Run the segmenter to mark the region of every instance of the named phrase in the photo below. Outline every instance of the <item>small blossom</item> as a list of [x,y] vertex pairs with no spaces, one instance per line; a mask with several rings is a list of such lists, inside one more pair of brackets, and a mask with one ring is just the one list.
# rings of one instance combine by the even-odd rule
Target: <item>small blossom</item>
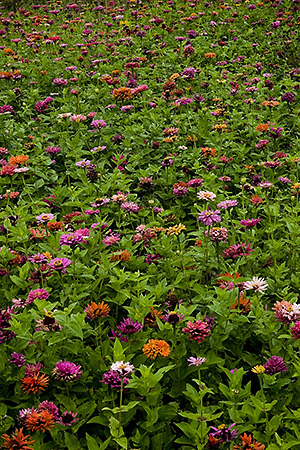
[[202,357],[196,357],[196,358],[191,356],[186,360],[190,363],[188,364],[189,366],[193,365],[198,367],[199,366],[203,364],[206,360],[206,358]]

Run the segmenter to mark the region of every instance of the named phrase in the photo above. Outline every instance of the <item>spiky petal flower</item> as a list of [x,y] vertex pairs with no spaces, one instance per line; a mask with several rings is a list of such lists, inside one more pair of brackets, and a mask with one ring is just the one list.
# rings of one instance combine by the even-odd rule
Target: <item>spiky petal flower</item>
[[248,244],[245,242],[241,244],[236,244],[229,247],[230,248],[225,248],[222,254],[223,258],[233,259],[237,258],[241,256],[246,256],[250,255],[250,253],[254,251],[252,248],[250,243]]
[[253,277],[253,279],[244,283],[244,289],[247,290],[254,290],[255,292],[264,293],[266,289],[267,291],[268,285],[264,278]]
[[199,366],[203,364],[206,360],[206,358],[202,357],[196,357],[196,358],[191,356],[186,360],[191,364],[187,364],[190,366],[193,365],[198,367]]
[[126,318],[128,319],[124,319],[117,327],[118,330],[122,333],[126,334],[130,334],[138,332],[143,328],[143,324],[142,324],[139,322],[137,322],[130,319],[132,318]]
[[57,421],[59,419],[60,415],[59,409],[53,402],[49,401],[46,400],[46,401],[41,402],[38,407],[38,412],[45,411],[46,409],[49,413],[53,415],[55,421]]
[[26,376],[21,380],[22,382],[22,388],[26,394],[35,393],[33,394],[39,393],[47,388],[47,387],[49,383],[49,377],[44,374],[39,374],[41,373],[37,372],[32,375],[28,376]]
[[148,357],[152,359],[156,359],[159,356],[165,357],[169,356],[170,352],[170,348],[169,344],[165,341],[164,340],[150,339],[144,346],[142,350],[144,354]]
[[220,211],[218,209],[214,211],[209,209],[206,210],[202,211],[201,211],[198,216],[198,220],[202,223],[207,226],[210,226],[216,223],[221,221]]
[[269,358],[268,362],[264,365],[265,371],[265,373],[272,375],[283,372],[287,371],[288,369],[285,365],[283,358],[277,356],[273,356]]
[[47,430],[50,430],[50,428],[54,427],[54,418],[52,414],[47,410],[44,410],[40,412],[37,412],[33,410],[28,416],[25,421],[25,426],[30,430],[35,432],[36,431],[42,431],[43,433]]
[[93,320],[97,318],[109,316],[108,315],[110,311],[110,307],[107,304],[102,301],[103,302],[101,302],[97,304],[94,302],[92,302],[88,305],[84,311],[85,312],[87,313],[86,316],[89,320]]
[[209,434],[214,437],[221,439],[222,442],[229,442],[229,440],[234,439],[236,438],[238,434],[238,430],[236,429],[231,429],[237,424],[235,423],[234,423],[228,427],[224,424],[219,425],[216,429],[216,427],[211,427],[211,429],[215,431],[214,432]]
[[113,388],[119,388],[120,390],[122,381],[123,380],[123,386],[127,385],[129,381],[129,379],[125,377],[123,378],[122,379],[120,375],[117,371],[109,370],[108,372],[104,373],[103,378],[104,379],[99,381],[102,382],[103,382]]
[[242,440],[242,447],[238,446],[240,445],[235,445],[233,446],[233,450],[265,450],[265,445],[255,441],[255,440],[251,435],[247,435],[245,432],[243,436],[240,436]]
[[192,341],[194,340],[199,343],[200,342],[208,337],[210,332],[210,328],[207,324],[209,323],[199,320],[194,323],[190,321],[187,322],[187,327],[183,328],[182,331],[187,334],[189,335],[189,339]]
[[70,411],[65,411],[62,415],[58,421],[58,423],[64,426],[71,426],[71,425],[79,420],[75,417],[79,414],[77,413],[79,412],[73,413]]
[[3,449],[12,450],[35,450],[29,445],[36,441],[32,440],[29,440],[30,436],[28,435],[25,436],[23,433],[23,427],[18,430],[17,428],[11,436],[5,434],[1,436],[4,441],[5,442],[1,445]]
[[80,378],[83,372],[82,373],[81,367],[80,365],[76,366],[74,363],[67,361],[62,361],[62,360],[57,363],[56,362],[56,366],[53,370],[52,373],[54,377],[55,378],[61,381],[72,381]]

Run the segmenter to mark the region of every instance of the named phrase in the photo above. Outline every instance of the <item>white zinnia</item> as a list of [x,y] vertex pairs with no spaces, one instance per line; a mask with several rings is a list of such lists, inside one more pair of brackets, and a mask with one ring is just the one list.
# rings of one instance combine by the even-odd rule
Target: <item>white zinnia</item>
[[265,279],[264,278],[252,277],[254,278],[250,281],[246,281],[244,284],[244,289],[247,290],[253,290],[260,293],[264,293],[266,289],[267,291],[268,285]]

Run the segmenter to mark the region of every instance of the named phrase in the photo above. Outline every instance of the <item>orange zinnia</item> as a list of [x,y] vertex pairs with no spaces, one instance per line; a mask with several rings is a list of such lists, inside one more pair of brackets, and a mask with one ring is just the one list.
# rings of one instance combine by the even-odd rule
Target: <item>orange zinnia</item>
[[241,315],[247,314],[251,309],[251,304],[249,300],[243,297],[243,294],[241,294],[236,300],[234,304],[231,307],[231,309],[235,310],[239,310]]
[[88,305],[84,311],[85,312],[87,313],[86,317],[91,320],[93,320],[97,318],[109,316],[108,315],[110,311],[110,307],[103,301],[97,304],[94,302],[92,302]]
[[242,440],[242,447],[235,445],[233,446],[233,450],[263,450],[265,449],[265,445],[255,441],[255,439],[253,439],[251,435],[246,436],[248,435],[245,432],[243,436],[240,436]]
[[15,449],[16,450],[35,450],[29,445],[36,441],[27,439],[31,437],[28,435],[24,436],[22,427],[20,430],[16,429],[14,433],[13,433],[11,437],[6,434],[0,436],[4,439],[4,443],[2,444],[2,448],[9,450]]
[[154,309],[155,308],[151,307],[151,311],[145,316],[144,321],[144,325],[146,326],[150,326],[156,328],[157,328],[157,318],[161,319],[163,315],[162,311]]
[[117,88],[113,90],[113,98],[122,99],[131,99],[133,96],[131,89],[126,87],[122,87],[117,89]]
[[146,357],[148,357],[152,359],[156,359],[157,356],[167,357],[170,353],[170,348],[169,344],[165,341],[164,340],[150,339],[148,343],[144,345],[143,349],[142,350]]
[[265,132],[268,130],[269,126],[268,124],[259,124],[258,126],[257,124],[256,131]]
[[37,372],[32,375],[25,376],[22,380],[22,388],[26,394],[32,393],[37,394],[35,393],[39,393],[47,388],[49,383],[49,377],[44,374],[39,374],[41,373]]
[[123,250],[124,251],[120,251],[113,253],[111,259],[110,257],[110,262],[121,261],[131,261],[130,259],[131,255],[129,251]]
[[28,161],[29,159],[30,158],[26,155],[23,154],[18,156],[12,157],[8,160],[9,164],[13,166],[18,164],[22,164]]
[[37,412],[33,410],[28,416],[25,421],[25,426],[32,431],[42,431],[43,433],[47,430],[50,430],[51,427],[54,427],[54,417],[48,410],[44,410],[40,412]]

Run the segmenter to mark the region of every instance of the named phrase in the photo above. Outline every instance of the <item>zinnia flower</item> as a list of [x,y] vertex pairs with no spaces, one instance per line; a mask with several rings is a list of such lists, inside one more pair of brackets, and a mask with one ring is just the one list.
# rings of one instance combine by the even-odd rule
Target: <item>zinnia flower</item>
[[33,372],[33,374],[31,375],[27,375],[21,380],[22,382],[22,388],[26,394],[35,393],[33,394],[39,393],[47,388],[49,383],[49,377],[44,374],[40,374],[39,372]]
[[283,358],[277,356],[273,356],[269,358],[268,362],[264,365],[265,371],[265,373],[272,375],[283,372],[287,371],[288,369],[285,365]]
[[143,328],[143,324],[140,323],[135,321],[131,320],[131,318],[126,318],[128,319],[124,319],[117,327],[118,330],[125,334],[130,334],[138,332]]
[[235,445],[233,446],[233,450],[263,450],[265,449],[265,445],[261,444],[260,442],[256,442],[254,438],[253,439],[251,435],[247,435],[245,432],[243,436],[240,436],[242,440],[242,447],[238,446],[240,445]]
[[44,410],[40,412],[37,412],[33,410],[27,417],[25,421],[25,426],[30,430],[35,432],[36,431],[42,431],[43,433],[47,430],[50,430],[50,428],[54,427],[54,418],[52,414],[47,410]]
[[12,435],[10,436],[6,434],[5,434],[1,436],[4,441],[2,445],[3,450],[4,449],[11,450],[35,450],[29,445],[36,441],[33,440],[29,440],[30,436],[31,435],[26,435],[26,437],[23,433],[23,428],[20,429],[16,429]]
[[292,337],[294,338],[292,339],[300,339],[300,321],[296,321],[295,325],[290,329]]
[[264,293],[266,289],[267,291],[268,285],[264,278],[252,277],[254,278],[250,281],[246,281],[244,284],[244,289],[247,290],[254,290],[255,292]]
[[189,335],[189,339],[192,341],[194,340],[199,343],[200,342],[205,339],[209,336],[210,328],[207,322],[206,322],[199,320],[194,323],[190,321],[187,322],[187,327],[183,328],[182,331],[187,334]]
[[62,360],[57,363],[56,362],[56,366],[52,371],[53,377],[61,381],[72,381],[80,378],[83,372],[82,373],[81,366],[79,365],[77,366],[73,363],[65,360],[64,363]]
[[58,423],[64,426],[71,426],[71,425],[79,420],[75,417],[79,414],[77,413],[79,412],[73,413],[70,411],[65,411],[60,418],[59,417]]
[[124,363],[123,361],[117,361],[117,362],[112,364],[110,368],[111,371],[116,371],[120,376],[124,377],[124,376],[134,372],[134,366],[132,365],[128,362]]
[[193,365],[198,367],[199,366],[203,364],[206,360],[206,358],[202,357],[196,357],[196,358],[191,356],[186,360],[191,364],[187,364],[190,366]]
[[209,226],[213,225],[213,224],[221,221],[220,212],[219,210],[215,210],[215,211],[208,209],[209,210],[201,211],[198,216],[198,220],[202,223],[207,226]]
[[108,315],[110,311],[110,307],[103,301],[97,304],[95,302],[91,302],[86,308],[86,309],[83,311],[87,313],[86,316],[88,319],[93,320],[97,318],[109,316]]
[[154,339],[150,339],[144,346],[142,350],[146,357],[148,357],[152,359],[156,359],[157,356],[167,357],[170,353],[170,347],[168,343],[166,341],[162,340]]
[[211,427],[212,430],[216,430],[212,433],[210,433],[213,437],[221,439],[221,442],[229,442],[230,439],[234,439],[236,438],[238,434],[238,430],[236,429],[231,429],[237,424],[235,423],[234,423],[228,427],[224,424],[220,425],[216,428],[217,427]]
[[67,267],[71,264],[71,260],[70,260],[67,258],[53,258],[48,264],[48,266],[55,270],[62,270],[63,273],[65,273]]

